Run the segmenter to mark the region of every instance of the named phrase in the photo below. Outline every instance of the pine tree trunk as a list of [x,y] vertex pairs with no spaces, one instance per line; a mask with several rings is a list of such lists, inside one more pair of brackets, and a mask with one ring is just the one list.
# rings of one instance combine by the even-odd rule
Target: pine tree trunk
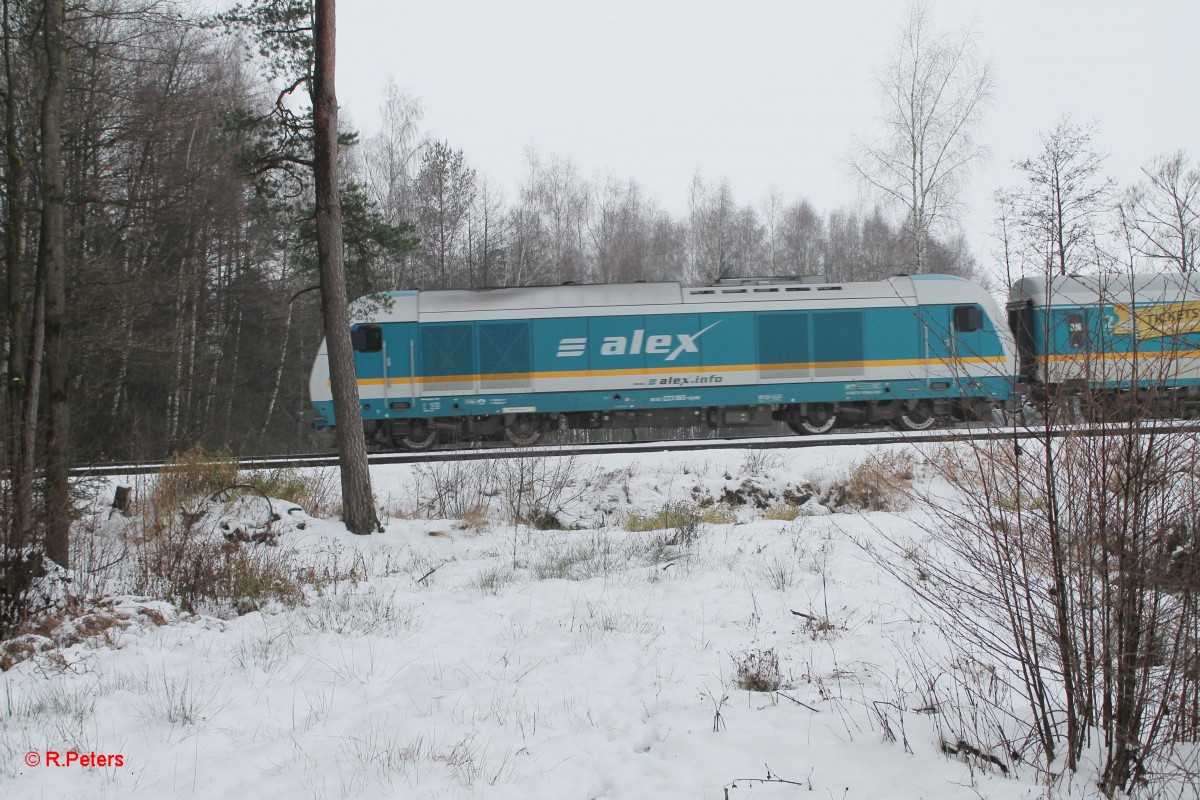
[[68,353],[65,327],[66,321],[64,209],[65,205],[61,137],[61,123],[67,68],[67,51],[63,36],[64,0],[45,0],[43,29],[47,61],[46,91],[42,111],[42,210],[39,266],[45,277],[46,376],[48,404],[48,433],[46,447],[46,500],[47,514],[46,555],[64,568],[69,567],[69,430]]
[[[26,415],[24,395],[28,381],[26,343],[26,313],[24,291],[23,249],[25,234],[25,166],[19,139],[15,91],[4,92],[5,120],[7,217],[5,235],[7,243],[6,255],[7,289],[5,304],[8,325],[7,338],[6,385],[8,389],[9,417],[7,466],[12,496],[12,526],[4,526],[8,533],[7,545],[19,549],[28,544],[32,523],[32,474],[21,469],[25,461],[21,450],[26,424],[33,424]],[[5,0],[3,7],[4,62],[6,86],[13,87],[11,25],[9,1]]]
[[343,260],[342,218],[338,193],[337,163],[338,113],[335,89],[335,0],[316,0],[314,32],[314,70],[312,93],[315,136],[314,171],[316,202],[316,228],[323,312],[340,461],[344,523],[355,534],[368,534],[379,527],[375,511],[351,345]]

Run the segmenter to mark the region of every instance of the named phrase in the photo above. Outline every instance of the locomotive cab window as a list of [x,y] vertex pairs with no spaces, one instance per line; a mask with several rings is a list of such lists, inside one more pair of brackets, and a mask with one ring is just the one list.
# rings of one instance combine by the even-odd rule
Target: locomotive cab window
[[983,311],[978,305],[956,306],[953,312],[953,322],[954,328],[957,332],[968,333],[983,330]]
[[377,325],[359,325],[352,328],[351,333],[352,346],[355,351],[367,353],[382,351],[383,340],[382,329]]

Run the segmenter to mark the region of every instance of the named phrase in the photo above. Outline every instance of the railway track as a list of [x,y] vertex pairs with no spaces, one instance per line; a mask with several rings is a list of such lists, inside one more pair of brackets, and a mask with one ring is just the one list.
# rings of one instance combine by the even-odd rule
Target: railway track
[[[370,465],[539,457],[730,449],[793,449],[836,445],[867,446],[902,443],[923,443],[1009,441],[1016,443],[1037,439],[1077,436],[1093,437],[1123,435],[1130,431],[1129,424],[1110,423],[1101,425],[1056,426],[1049,428],[1029,426],[1000,428],[996,427],[966,426],[911,432],[884,429],[804,436],[791,435],[733,438],[716,438],[570,445],[556,444],[520,448],[506,446],[424,452],[387,452],[370,454]],[[244,470],[338,466],[337,454],[318,454],[240,458],[239,463]],[[170,465],[166,461],[108,463],[77,467],[71,470],[72,477],[141,475],[157,473]],[[1200,422],[1161,421],[1137,424],[1137,430],[1146,434],[1200,433]]]

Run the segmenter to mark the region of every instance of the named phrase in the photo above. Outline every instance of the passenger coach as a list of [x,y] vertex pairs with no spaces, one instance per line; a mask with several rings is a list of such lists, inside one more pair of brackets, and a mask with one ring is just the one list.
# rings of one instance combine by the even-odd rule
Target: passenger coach
[[[785,422],[796,432],[821,433],[843,424],[889,421],[908,429],[928,428],[936,417],[967,418],[1012,395],[1015,366],[1014,349],[997,307],[983,289],[957,277],[929,275],[859,283],[816,283],[779,279],[732,279],[708,287],[684,288],[675,282],[384,293],[355,301],[352,333],[359,392],[368,440],[376,445],[428,449],[439,439],[478,438],[503,435],[516,445],[532,444],[549,428],[735,427]],[[322,343],[312,371],[310,389],[319,428],[334,425],[326,350]]]
[[1090,398],[1126,403],[1131,389],[1155,390],[1141,399],[1162,401],[1161,413],[1194,415],[1200,407],[1200,279],[1175,273],[1136,275],[1096,275],[1023,278],[1012,285],[1008,306],[1009,324],[1017,339],[1021,379],[1035,396],[1043,397],[1056,393],[1088,394]]

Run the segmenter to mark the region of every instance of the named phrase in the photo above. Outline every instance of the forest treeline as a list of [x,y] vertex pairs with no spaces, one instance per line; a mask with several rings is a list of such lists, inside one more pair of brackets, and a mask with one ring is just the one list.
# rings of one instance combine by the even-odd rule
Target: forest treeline
[[[310,173],[269,117],[279,89],[245,40],[185,6],[135,0],[89,0],[67,4],[64,28],[69,66],[61,118],[73,462],[161,457],[195,443],[245,453],[285,452],[312,446],[303,417],[308,368],[321,333],[316,269]],[[351,297],[382,290],[655,280],[703,283],[730,275],[823,275],[834,281],[868,279],[906,271],[902,235],[880,210],[844,209],[823,213],[808,203],[771,196],[754,205],[739,205],[729,182],[694,179],[687,214],[671,215],[635,179],[587,178],[566,158],[527,153],[527,175],[519,187],[499,187],[450,142],[430,139],[422,129],[420,102],[391,86],[381,99],[382,129],[367,138],[345,130],[342,149],[347,278]],[[7,146],[0,241],[6,254],[5,320],[36,326],[41,304],[37,263],[41,187],[38,163],[46,66],[39,3],[3,0],[3,120]],[[927,271],[970,272],[973,261],[961,241],[933,242]],[[22,375],[4,359],[6,385]]]

